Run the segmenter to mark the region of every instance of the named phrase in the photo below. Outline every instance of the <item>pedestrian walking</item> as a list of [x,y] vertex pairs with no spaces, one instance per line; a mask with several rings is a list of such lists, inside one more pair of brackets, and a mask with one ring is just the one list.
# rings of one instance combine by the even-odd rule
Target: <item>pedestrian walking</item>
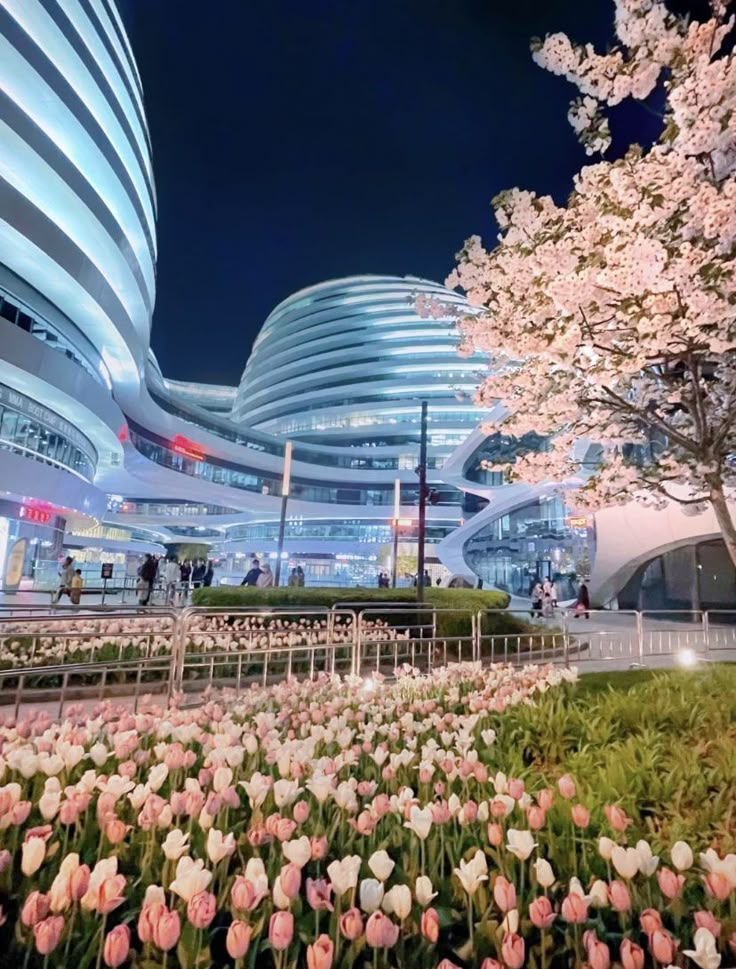
[[157,573],[157,563],[151,554],[147,553],[139,572],[139,577],[147,584],[148,592],[141,603],[141,597],[139,593],[139,603],[144,606],[149,604],[153,592],[153,588]]
[[250,568],[241,584],[244,586],[255,587],[258,583],[258,579],[261,574],[261,570],[259,561],[255,556],[252,560]]
[[165,596],[167,605],[176,603],[177,590],[180,580],[180,567],[175,557],[172,557],[167,560],[164,570]]
[[72,556],[67,556],[64,560],[61,568],[59,572],[59,586],[54,598],[54,604],[58,603],[63,595],[67,595],[71,599],[72,580],[75,573],[74,564],[74,560]]
[[76,569],[71,579],[70,598],[73,605],[79,605],[81,601],[81,595],[84,583],[83,581],[81,569]]
[[260,571],[260,574],[256,581],[256,586],[260,588],[265,588],[273,586],[274,582],[274,577],[270,565],[266,562]]
[[214,571],[213,562],[210,560],[208,560],[205,572],[203,579],[203,583],[204,587],[211,587],[214,575]]

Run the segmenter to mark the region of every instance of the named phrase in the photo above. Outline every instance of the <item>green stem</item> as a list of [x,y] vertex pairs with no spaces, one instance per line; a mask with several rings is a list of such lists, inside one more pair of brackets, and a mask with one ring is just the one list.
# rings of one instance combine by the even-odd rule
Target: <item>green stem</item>
[[96,969],[100,969],[102,962],[103,952],[104,946],[107,915],[104,915],[100,932],[100,940],[96,963]]

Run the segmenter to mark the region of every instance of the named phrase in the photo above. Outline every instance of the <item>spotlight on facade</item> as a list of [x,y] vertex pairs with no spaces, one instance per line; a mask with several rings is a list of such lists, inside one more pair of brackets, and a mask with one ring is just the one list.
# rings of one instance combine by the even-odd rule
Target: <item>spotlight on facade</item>
[[678,665],[684,668],[692,668],[696,666],[698,661],[698,658],[696,654],[692,649],[687,648],[679,651],[676,655],[676,661]]

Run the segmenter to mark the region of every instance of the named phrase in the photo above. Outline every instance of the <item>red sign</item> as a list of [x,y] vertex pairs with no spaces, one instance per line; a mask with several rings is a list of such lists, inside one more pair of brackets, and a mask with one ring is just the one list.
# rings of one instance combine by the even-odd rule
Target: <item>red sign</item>
[[176,435],[173,440],[172,445],[172,450],[176,453],[192,459],[196,461],[204,461],[204,456],[202,452],[196,449],[195,445],[187,439],[181,435]]
[[44,509],[31,506],[20,505],[20,518],[38,524],[48,524],[52,517],[52,512]]

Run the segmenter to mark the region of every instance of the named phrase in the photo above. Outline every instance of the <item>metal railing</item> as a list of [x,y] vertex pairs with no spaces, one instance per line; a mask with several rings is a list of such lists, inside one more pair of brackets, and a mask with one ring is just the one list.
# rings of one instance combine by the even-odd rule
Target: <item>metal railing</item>
[[331,608],[114,608],[97,605],[79,609],[63,606],[51,611],[41,606],[0,606],[0,709],[36,703],[54,707],[61,713],[69,702],[121,697],[136,703],[147,692],[167,702],[180,693],[185,703],[198,702],[207,689],[229,687],[240,690],[297,676],[310,678],[322,673],[371,677],[378,673],[388,677],[405,664],[424,672],[451,662],[576,665],[583,669],[611,669],[622,666],[663,666],[678,653],[708,661],[736,660],[736,610],[636,612],[592,611],[582,616],[565,609],[546,619],[532,618],[528,612],[477,611],[393,602],[389,603],[349,603]]

